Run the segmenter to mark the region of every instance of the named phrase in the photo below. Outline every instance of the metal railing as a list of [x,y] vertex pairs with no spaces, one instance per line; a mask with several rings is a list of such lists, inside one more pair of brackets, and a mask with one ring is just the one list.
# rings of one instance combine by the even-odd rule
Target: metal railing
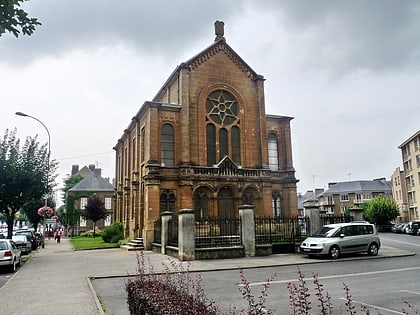
[[236,218],[207,218],[207,219],[195,222],[195,244],[196,248],[224,247],[228,247],[239,246],[242,244],[240,232],[240,219]]

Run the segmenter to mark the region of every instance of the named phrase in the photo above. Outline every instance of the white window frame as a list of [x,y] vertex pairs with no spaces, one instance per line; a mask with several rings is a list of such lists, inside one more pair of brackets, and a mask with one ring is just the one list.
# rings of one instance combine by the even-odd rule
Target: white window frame
[[87,197],[83,197],[81,198],[80,199],[80,209],[85,209],[86,207],[88,198]]
[[110,197],[105,197],[104,203],[105,209],[109,210],[112,209],[112,198]]
[[340,194],[340,201],[342,202],[349,201],[349,195],[347,194]]

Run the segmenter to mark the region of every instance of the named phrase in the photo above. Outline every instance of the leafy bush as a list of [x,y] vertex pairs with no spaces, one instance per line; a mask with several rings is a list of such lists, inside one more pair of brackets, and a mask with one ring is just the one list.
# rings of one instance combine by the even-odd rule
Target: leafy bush
[[137,275],[134,279],[129,279],[126,284],[126,290],[128,294],[127,302],[129,307],[130,314],[143,315],[174,315],[178,314],[187,315],[213,315],[220,314],[216,305],[211,301],[206,298],[201,283],[201,277],[193,278],[188,271],[183,269],[182,265],[171,264],[172,271],[169,267],[164,265],[164,274],[157,274],[152,271],[146,269],[144,255],[142,254],[138,256],[138,264]]
[[124,238],[123,232],[123,228],[122,224],[118,222],[114,222],[113,224],[108,227],[105,228],[102,234],[102,239],[107,243],[117,243]]

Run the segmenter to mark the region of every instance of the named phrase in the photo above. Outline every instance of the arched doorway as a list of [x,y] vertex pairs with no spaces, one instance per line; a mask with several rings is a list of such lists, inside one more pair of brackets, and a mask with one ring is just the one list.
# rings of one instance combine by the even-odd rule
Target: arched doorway
[[235,216],[236,210],[236,206],[233,192],[231,188],[226,186],[219,190],[218,197],[217,196],[218,202],[218,216],[221,222],[223,222],[220,227],[220,231],[221,235],[231,235],[236,233],[236,226],[235,222],[236,214]]

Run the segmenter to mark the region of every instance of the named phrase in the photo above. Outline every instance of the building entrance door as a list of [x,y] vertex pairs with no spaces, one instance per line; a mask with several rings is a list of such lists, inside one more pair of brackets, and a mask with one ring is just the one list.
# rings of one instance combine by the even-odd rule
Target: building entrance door
[[235,204],[234,195],[230,187],[223,187],[218,194],[218,214],[220,221],[221,226],[220,227],[220,231],[221,235],[231,235],[236,233],[236,223],[235,208],[236,210]]

